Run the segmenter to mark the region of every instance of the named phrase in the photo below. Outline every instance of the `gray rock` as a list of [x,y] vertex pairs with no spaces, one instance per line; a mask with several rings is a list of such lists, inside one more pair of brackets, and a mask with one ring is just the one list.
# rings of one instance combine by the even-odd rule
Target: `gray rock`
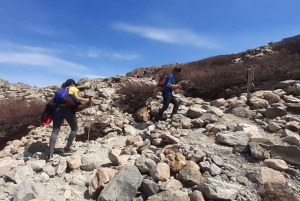
[[218,142],[233,146],[238,145],[247,145],[248,141],[249,141],[250,137],[248,133],[243,131],[237,131],[235,132],[228,132],[218,133],[216,138]]
[[154,162],[153,160],[149,158],[139,157],[135,162],[135,166],[139,169],[141,173],[145,173],[149,172],[149,170],[156,166],[155,160]]
[[119,200],[126,201],[130,201],[133,199],[137,192],[142,182],[143,177],[142,176],[139,171],[137,167],[133,166],[127,166],[119,172],[108,184],[102,191],[99,196],[97,200],[98,201],[115,201]]
[[199,183],[197,187],[199,191],[201,191],[204,195],[210,199],[211,199],[218,200],[216,199],[225,200],[235,200],[238,194],[241,189],[241,186],[239,185],[231,184],[217,180],[213,178],[206,178]]
[[26,201],[34,199],[38,199],[40,197],[44,194],[44,188],[41,184],[34,182],[31,180],[27,180],[25,181],[24,181],[19,185],[14,194],[13,197],[12,201]]
[[159,189],[158,183],[157,185],[155,182],[148,179],[143,179],[141,187],[143,192],[145,193],[147,197],[151,196],[157,193]]
[[212,157],[212,161],[217,165],[219,166],[223,166],[224,162],[222,158],[218,155],[213,155]]
[[237,108],[233,108],[231,111],[231,113],[235,115],[236,116],[245,118],[249,116],[250,114],[250,112],[247,108],[243,107],[235,107]]

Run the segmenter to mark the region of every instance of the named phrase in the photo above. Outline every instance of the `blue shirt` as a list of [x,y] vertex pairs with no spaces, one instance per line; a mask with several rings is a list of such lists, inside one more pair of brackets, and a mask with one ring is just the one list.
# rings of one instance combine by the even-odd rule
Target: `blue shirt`
[[171,75],[168,75],[164,83],[163,94],[170,95],[172,95],[173,90],[174,89],[169,87],[166,85],[170,84],[174,85],[175,83],[175,82],[173,74],[169,74]]

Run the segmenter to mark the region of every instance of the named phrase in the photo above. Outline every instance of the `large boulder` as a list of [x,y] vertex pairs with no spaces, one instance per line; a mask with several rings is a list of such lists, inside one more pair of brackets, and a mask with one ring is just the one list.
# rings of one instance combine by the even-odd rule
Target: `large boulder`
[[137,167],[133,166],[127,166],[119,172],[106,186],[102,191],[97,200],[98,201],[115,201],[119,200],[126,201],[132,201],[141,185],[143,177],[142,176]]

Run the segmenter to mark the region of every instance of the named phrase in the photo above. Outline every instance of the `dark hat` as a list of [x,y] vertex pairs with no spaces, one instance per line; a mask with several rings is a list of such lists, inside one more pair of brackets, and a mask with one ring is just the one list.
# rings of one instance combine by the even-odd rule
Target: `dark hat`
[[65,83],[66,88],[67,87],[72,85],[70,84],[75,84],[73,85],[78,86],[76,82],[72,79],[68,79]]
[[181,72],[181,68],[177,67],[176,66],[173,70],[173,72]]

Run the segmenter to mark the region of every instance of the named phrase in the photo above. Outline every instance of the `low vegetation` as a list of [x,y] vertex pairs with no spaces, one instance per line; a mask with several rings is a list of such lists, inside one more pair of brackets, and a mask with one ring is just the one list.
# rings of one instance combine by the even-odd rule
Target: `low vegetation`
[[[269,53],[264,53],[263,57],[246,58],[245,55],[250,53],[249,51],[243,52],[237,54],[223,55],[212,57],[197,61],[179,65],[182,69],[182,79],[190,81],[184,88],[186,95],[197,97],[212,99],[224,94],[226,89],[230,88],[236,91],[236,93],[231,95],[236,95],[245,91],[246,83],[246,69],[250,68],[254,68],[255,72],[255,78],[254,83],[256,87],[252,90],[271,89],[276,82],[289,79],[300,79],[300,35],[294,37],[288,38],[276,43],[269,44],[273,52]],[[163,74],[163,72],[171,73],[171,67],[164,67],[158,71],[158,74]],[[243,62],[234,63],[233,60],[238,58],[242,58]],[[228,98],[229,93],[224,95]]]
[[11,132],[17,130],[19,127],[26,126],[33,124],[34,125],[38,122],[40,122],[40,117],[44,109],[45,105],[45,103],[41,101],[37,100],[30,101],[30,102],[24,99],[20,99],[13,98],[9,99],[5,99],[0,101],[0,106],[1,110],[0,117],[0,130],[7,133],[7,138],[11,137],[9,136]]
[[144,82],[132,81],[126,81],[128,82],[121,83],[119,86],[118,93],[122,95],[121,100],[124,105],[128,106],[128,108],[125,112],[133,113],[135,112],[142,107],[146,106],[147,100],[151,97],[152,97],[155,92],[157,88],[155,85],[148,83]]
[[287,188],[288,187],[277,185],[278,186],[272,185],[266,185],[268,186],[261,187],[258,189],[258,193],[261,199],[261,201],[296,201],[298,200],[296,196],[294,195],[292,191]]

